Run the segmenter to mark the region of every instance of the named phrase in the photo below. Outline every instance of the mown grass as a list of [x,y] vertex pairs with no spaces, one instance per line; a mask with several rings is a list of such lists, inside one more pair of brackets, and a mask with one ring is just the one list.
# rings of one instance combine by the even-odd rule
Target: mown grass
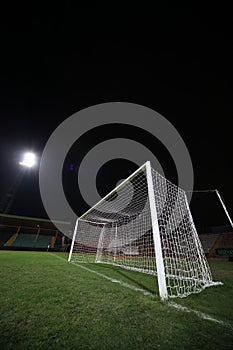
[[[201,319],[193,313],[187,313],[173,308],[159,301],[157,297],[152,298],[141,293],[112,282],[72,264],[68,264],[66,254],[56,254],[32,252],[18,252],[0,251],[0,305],[1,309],[0,324],[0,349],[107,349],[229,349],[233,347],[233,328],[228,326]],[[193,295],[183,299],[175,299],[176,303],[208,314],[233,326],[232,308],[233,304],[233,263],[221,261],[210,261],[215,280],[220,280],[224,282],[223,286],[209,288],[197,295]],[[154,277],[106,265],[99,264],[93,265],[84,265],[95,271],[137,287],[145,289],[153,293],[158,293]]]

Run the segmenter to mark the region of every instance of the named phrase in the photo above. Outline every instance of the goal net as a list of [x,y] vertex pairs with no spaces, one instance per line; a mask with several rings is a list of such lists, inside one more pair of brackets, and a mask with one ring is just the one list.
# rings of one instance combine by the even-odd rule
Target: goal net
[[213,282],[209,266],[193,222],[185,192],[162,176],[151,167],[150,162],[147,162],[78,219],[76,223],[68,261],[82,263],[100,263],[111,264],[136,271],[157,276],[160,298],[165,299],[172,297],[184,297],[192,293],[198,293],[207,287],[219,283]]

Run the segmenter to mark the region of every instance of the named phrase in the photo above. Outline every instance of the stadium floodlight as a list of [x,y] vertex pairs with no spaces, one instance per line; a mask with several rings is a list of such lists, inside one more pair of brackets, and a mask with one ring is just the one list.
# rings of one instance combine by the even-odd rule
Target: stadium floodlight
[[185,192],[162,176],[151,167],[150,162],[147,162],[79,218],[77,219],[68,261],[73,262],[103,263],[116,265],[124,268],[157,276],[160,298],[165,299],[175,297],[184,297],[190,294],[200,292],[207,287],[222,283],[213,281],[210,269],[193,221]]
[[36,157],[34,153],[30,152],[26,152],[24,155],[23,161],[19,162],[19,164],[27,168],[31,168],[36,165]]
[[8,213],[11,207],[14,200],[16,194],[22,182],[24,176],[27,171],[28,168],[32,168],[36,165],[37,161],[36,156],[34,153],[30,152],[26,152],[23,157],[23,159],[19,164],[23,167],[19,167],[19,169],[15,172],[15,176],[14,180],[6,193],[0,200],[0,212],[6,214]]

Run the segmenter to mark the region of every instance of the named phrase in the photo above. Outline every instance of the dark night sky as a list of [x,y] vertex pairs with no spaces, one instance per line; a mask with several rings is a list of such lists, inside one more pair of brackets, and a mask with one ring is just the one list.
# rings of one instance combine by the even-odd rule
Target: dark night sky
[[[193,161],[196,189],[219,188],[232,215],[233,168],[231,163],[233,99],[232,74],[233,44],[230,13],[229,9],[217,8],[199,8],[168,6],[158,8],[122,7],[84,7],[76,9],[71,1],[64,1],[54,6],[27,8],[9,8],[2,12],[1,44],[0,105],[1,124],[0,133],[0,166],[1,172],[0,195],[3,196],[16,177],[18,169],[17,163],[22,152],[28,149],[34,150],[40,156],[48,138],[57,126],[70,115],[86,107],[103,102],[120,101],[136,103],[152,108],[168,119],[176,128],[187,145]],[[11,212],[31,216],[45,217],[45,213],[40,199],[38,181],[38,171],[34,170],[25,176],[16,196]],[[137,137],[140,142],[146,144],[158,158],[165,169],[166,176],[176,182],[174,165],[157,141],[139,133]],[[92,137],[84,137],[81,141],[83,155],[90,149],[91,145],[107,139],[107,135],[125,136],[133,132],[120,127],[113,129],[101,129],[93,131]],[[130,173],[136,165],[125,161],[115,161],[105,167],[105,180],[112,171],[120,178],[124,177],[126,167]],[[71,192],[72,174],[64,168],[64,182],[67,195]],[[78,216],[87,208],[77,193],[75,199],[69,198],[74,207],[78,200]],[[105,194],[112,186],[111,181],[106,187],[100,185],[100,194]]]

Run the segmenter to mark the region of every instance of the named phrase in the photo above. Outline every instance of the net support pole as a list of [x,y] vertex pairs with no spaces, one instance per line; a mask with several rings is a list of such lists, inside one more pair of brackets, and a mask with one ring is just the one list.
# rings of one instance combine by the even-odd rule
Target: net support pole
[[75,226],[73,237],[71,246],[69,255],[68,260],[69,263],[71,260],[71,258],[73,250],[75,240],[77,233],[78,226],[79,222],[79,219],[77,219]]
[[215,191],[220,201],[226,215],[230,223],[232,228],[233,228],[233,223],[231,218],[229,214],[222,198],[218,190],[216,189]]
[[165,301],[168,297],[166,281],[165,274],[164,264],[163,260],[162,251],[161,241],[158,222],[157,213],[155,202],[155,197],[154,193],[152,175],[152,171],[150,161],[149,161],[147,162],[146,163],[146,170],[148,190],[148,193],[150,209],[152,228],[153,237],[155,250],[156,265],[157,269],[157,274],[159,290],[160,298]]
[[115,244],[114,251],[114,263],[116,261],[117,247],[117,222],[115,225],[115,237],[114,246]]
[[96,259],[95,262],[98,263],[100,262],[102,254],[102,249],[103,249],[102,245],[104,232],[105,226],[105,224],[103,224],[103,226],[101,230],[99,239],[97,249]]

